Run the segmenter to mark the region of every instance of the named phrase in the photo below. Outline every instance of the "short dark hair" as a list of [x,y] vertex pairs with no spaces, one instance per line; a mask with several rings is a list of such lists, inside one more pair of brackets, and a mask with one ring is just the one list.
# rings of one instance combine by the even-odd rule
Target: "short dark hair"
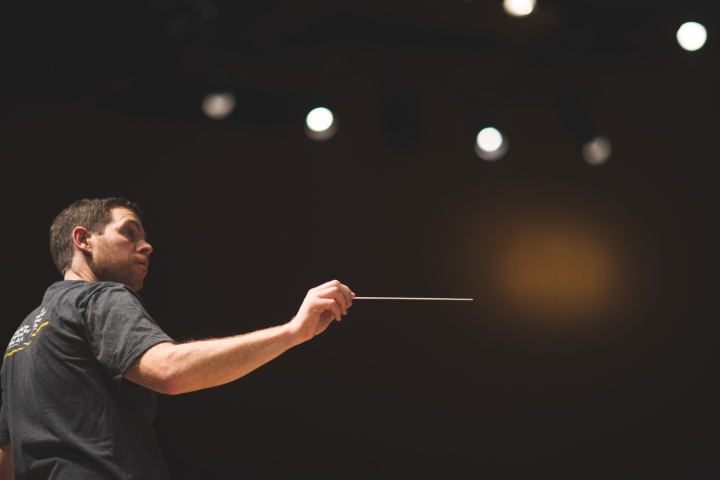
[[100,199],[84,199],[76,201],[62,211],[54,220],[50,229],[50,248],[54,263],[63,276],[71,266],[74,253],[72,232],[77,226],[82,226],[92,233],[99,235],[103,233],[106,226],[112,221],[112,210],[116,208],[126,208],[134,212],[142,222],[142,213],[140,207],[135,203],[121,197],[112,197]]

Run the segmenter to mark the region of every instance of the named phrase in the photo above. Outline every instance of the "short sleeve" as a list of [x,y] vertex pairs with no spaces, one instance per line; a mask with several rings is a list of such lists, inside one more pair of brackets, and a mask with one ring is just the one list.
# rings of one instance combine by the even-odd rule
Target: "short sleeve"
[[161,342],[174,342],[171,338],[163,332],[147,312],[139,297],[127,287],[117,284],[103,288],[94,293],[89,300],[85,314],[85,326],[88,342],[98,362],[119,386],[123,376],[132,363],[151,347]]
[[10,435],[6,412],[4,405],[0,405],[0,444],[5,444],[10,443]]

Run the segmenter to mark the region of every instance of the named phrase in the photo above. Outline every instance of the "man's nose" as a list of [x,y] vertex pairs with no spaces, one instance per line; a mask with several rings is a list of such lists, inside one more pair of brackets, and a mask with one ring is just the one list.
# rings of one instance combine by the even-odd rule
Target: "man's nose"
[[138,250],[140,252],[146,255],[150,255],[152,253],[153,249],[152,245],[145,241],[143,241],[143,242]]

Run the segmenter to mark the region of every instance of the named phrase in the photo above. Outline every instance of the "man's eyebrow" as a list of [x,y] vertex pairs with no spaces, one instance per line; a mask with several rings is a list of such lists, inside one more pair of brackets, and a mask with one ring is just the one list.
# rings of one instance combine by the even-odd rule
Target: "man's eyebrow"
[[135,220],[132,219],[128,219],[124,221],[121,224],[123,227],[129,225],[127,224],[131,224],[133,225],[140,231],[144,234],[144,237],[146,241],[147,239],[147,235],[142,226]]

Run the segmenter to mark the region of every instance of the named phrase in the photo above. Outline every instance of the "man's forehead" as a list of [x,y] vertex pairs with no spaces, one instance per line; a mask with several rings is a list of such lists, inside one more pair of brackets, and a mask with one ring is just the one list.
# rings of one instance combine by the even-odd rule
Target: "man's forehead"
[[137,215],[132,210],[122,207],[117,207],[112,210],[113,221],[118,224],[122,223],[126,221],[134,221],[138,223],[142,228],[142,223]]

